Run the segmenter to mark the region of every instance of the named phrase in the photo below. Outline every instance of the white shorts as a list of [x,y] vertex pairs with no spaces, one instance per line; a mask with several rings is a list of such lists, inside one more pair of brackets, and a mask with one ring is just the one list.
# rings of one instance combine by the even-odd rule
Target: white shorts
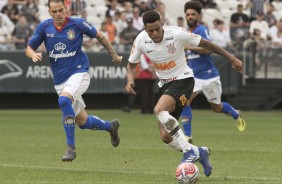
[[90,75],[86,72],[84,73],[77,73],[73,75],[65,82],[61,84],[57,85],[55,85],[55,89],[58,95],[59,95],[63,92],[66,92],[72,95],[74,101],[72,105],[74,109],[75,113],[75,115],[78,115],[82,109],[84,109],[86,106],[82,97],[82,94],[84,94],[88,88],[90,84]]
[[221,102],[222,87],[220,79],[220,77],[219,76],[214,78],[206,80],[200,79],[196,79],[195,77],[195,85],[193,91],[194,92],[198,93],[202,92],[206,98],[208,102],[215,104],[220,104]]

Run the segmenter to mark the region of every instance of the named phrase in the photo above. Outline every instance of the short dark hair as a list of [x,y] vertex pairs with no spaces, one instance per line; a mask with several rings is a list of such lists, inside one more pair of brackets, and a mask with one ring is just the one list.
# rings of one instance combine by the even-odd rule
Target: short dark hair
[[196,11],[200,14],[203,7],[201,3],[198,1],[197,1],[193,0],[195,1],[190,1],[186,2],[184,7],[184,11],[185,13],[187,9],[192,9]]
[[153,23],[157,21],[160,21],[160,17],[159,13],[153,10],[148,10],[150,11],[146,11],[143,15],[143,24],[146,25],[148,23]]
[[50,3],[53,2],[58,2],[56,3],[61,2],[65,5],[65,4],[64,0],[48,0],[48,6],[50,9]]

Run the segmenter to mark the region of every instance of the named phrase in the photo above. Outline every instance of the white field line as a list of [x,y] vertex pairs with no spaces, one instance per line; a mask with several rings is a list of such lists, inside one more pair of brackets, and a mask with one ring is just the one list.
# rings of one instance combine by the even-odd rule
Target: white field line
[[[94,172],[98,172],[125,173],[131,174],[133,173],[140,174],[159,175],[166,175],[166,173],[161,173],[155,172],[149,171],[151,172],[142,171],[144,172],[136,171],[124,171],[118,170],[120,171],[114,170],[116,171],[103,170],[99,169],[99,170],[92,169],[74,168],[53,167],[29,165],[8,164],[0,164],[0,167],[4,167],[11,168],[15,167],[16,168],[39,169],[48,170],[76,171],[80,172],[83,171]],[[264,181],[263,183],[268,182],[275,184],[282,183],[282,178],[278,178],[258,177],[243,177],[237,176],[239,177],[229,176],[224,176],[214,175],[215,174],[211,175],[211,178],[220,178],[222,179],[226,177],[227,181],[207,182],[210,183],[231,183],[236,181],[232,181],[232,179],[237,180],[249,180],[245,182],[247,183],[256,183],[260,183]],[[51,182],[45,181],[36,182],[26,181],[21,181],[21,183],[37,183],[48,184]],[[95,181],[91,182],[83,182],[75,183],[80,184],[89,184],[94,182]],[[99,183],[105,184],[110,182],[100,182],[96,181]],[[141,183],[139,182],[127,182],[133,184],[137,183]],[[65,183],[63,182],[54,182],[57,183]],[[142,183],[146,183],[150,184],[147,182],[140,182]],[[205,176],[200,176],[203,177]]]

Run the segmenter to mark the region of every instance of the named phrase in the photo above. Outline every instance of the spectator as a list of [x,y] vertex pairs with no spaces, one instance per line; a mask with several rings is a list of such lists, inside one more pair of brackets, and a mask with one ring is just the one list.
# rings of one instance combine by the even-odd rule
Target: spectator
[[110,42],[113,46],[116,46],[116,32],[117,34],[116,26],[114,25],[112,16],[108,15],[106,17],[106,29],[108,36],[108,38]]
[[22,7],[22,11],[23,15],[25,15],[26,18],[29,25],[31,24],[38,19],[39,19],[39,13],[38,15],[39,9],[37,5],[34,0],[27,0],[27,3]]
[[231,15],[230,24],[230,36],[233,41],[238,48],[242,48],[242,45],[243,41],[247,39],[248,37],[249,23],[249,16],[244,13],[243,12],[243,7],[240,3],[237,7],[237,12],[236,12]]
[[133,18],[132,16],[133,20],[133,27],[139,31],[143,30],[144,26],[142,18],[140,15],[140,11],[138,7],[134,7],[133,10]]
[[267,11],[265,17],[265,21],[268,22],[269,27],[271,27],[275,25],[276,25],[277,21],[277,20],[274,14],[273,13],[275,10],[274,6],[271,4],[270,3],[267,9]]
[[3,7],[7,4],[7,0],[0,0],[0,11],[1,11]]
[[7,15],[0,13],[0,50],[8,50],[12,48],[11,43],[11,35],[14,28],[15,27],[13,23],[7,16]]
[[[137,66],[136,71],[135,88],[137,92],[141,98],[141,113],[144,114],[152,114],[155,103],[155,93],[154,95],[155,83],[156,77],[154,68],[149,58],[143,53],[142,54],[140,58],[140,61]],[[130,112],[132,107],[133,107],[135,101],[136,95],[129,94],[128,102],[127,106],[121,108],[122,110],[126,112]]]
[[274,6],[277,11],[281,11],[282,9],[282,4],[281,0],[275,0],[270,3],[273,5],[273,8]]
[[114,16],[113,18],[113,22],[115,26],[117,31],[116,35],[120,35],[121,31],[126,28],[127,28],[127,24],[125,18],[126,20],[126,14],[127,13],[123,12],[116,11]]
[[151,10],[149,8],[146,0],[142,0],[140,4],[140,16],[142,16],[144,12],[149,11],[147,10]]
[[128,27],[123,30],[120,35],[120,44],[123,44],[124,46],[124,51],[130,51],[131,48],[136,37],[139,33],[139,31],[135,28],[133,26],[133,19],[131,18],[127,18],[126,21],[128,25]]
[[249,32],[251,37],[253,36],[252,34],[256,33],[255,29],[259,30],[260,31],[260,35],[261,39],[262,39],[266,40],[269,32],[269,28],[268,24],[264,19],[264,13],[262,11],[258,11],[256,16],[256,20],[253,20],[250,24]]
[[14,0],[8,0],[6,5],[2,8],[1,13],[6,14],[14,24],[15,25],[16,25],[19,18],[19,11],[18,7],[14,2]]
[[109,16],[114,17],[116,11],[117,13],[118,9],[118,4],[117,0],[113,0],[109,1],[109,3],[108,8],[106,12],[105,14],[107,18],[108,15]]
[[253,22],[251,21],[256,20],[256,16],[257,12],[264,12],[264,8],[268,6],[269,4],[269,0],[250,0],[247,4],[247,8],[251,9],[250,10],[250,22]]
[[147,3],[150,10],[155,10],[159,7],[160,1],[161,0],[148,0]]
[[182,17],[178,17],[177,20],[177,26],[185,28],[184,18]]
[[124,1],[123,5],[125,10],[123,10],[127,13],[126,18],[132,18],[133,16],[133,11],[132,13],[133,9],[133,4],[132,3],[128,1]]
[[161,16],[161,21],[162,25],[170,25],[170,16],[166,11],[166,7],[164,3],[159,3],[159,5],[157,9]]
[[12,33],[12,40],[13,38],[15,48],[19,50],[22,50],[26,48],[30,37],[31,37],[33,32],[32,31],[28,23],[27,22],[26,17],[23,15],[21,15],[18,20],[18,22],[15,27]]
[[70,8],[72,15],[78,16],[81,15],[82,11],[87,7],[87,3],[83,0],[75,0],[71,2],[71,10]]
[[212,42],[226,49],[227,48],[231,48],[232,46],[232,45],[229,32],[228,32],[224,26],[224,22],[223,21],[219,19],[215,19],[213,22],[214,26],[214,28],[210,30],[210,37]]

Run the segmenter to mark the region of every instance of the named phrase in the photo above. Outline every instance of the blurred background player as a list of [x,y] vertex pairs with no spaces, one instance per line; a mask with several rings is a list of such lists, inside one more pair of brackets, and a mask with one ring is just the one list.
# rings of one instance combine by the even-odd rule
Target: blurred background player
[[[192,114],[190,105],[192,100],[195,98],[198,93],[203,92],[211,107],[213,111],[223,113],[227,115],[231,116],[236,120],[239,131],[245,131],[245,121],[241,116],[239,111],[235,109],[229,104],[226,102],[221,102],[221,98],[222,88],[219,73],[213,62],[212,57],[212,52],[201,47],[189,46],[185,48],[188,49],[188,64],[191,69],[193,69],[195,81],[195,84],[192,96],[188,101],[181,115],[182,119],[182,123],[185,135],[188,140],[192,143],[192,134],[191,130]],[[185,14],[189,32],[201,35],[205,40],[210,40],[208,31],[206,27],[198,23],[199,19],[200,21],[202,7],[201,3],[197,1],[190,1],[185,4],[184,9]]]
[[42,53],[36,52],[37,48],[44,42],[49,58],[54,79],[55,88],[59,96],[58,101],[60,107],[63,114],[62,119],[66,137],[66,151],[62,158],[62,161],[71,161],[76,158],[75,141],[75,129],[76,123],[81,129],[104,130],[110,132],[112,147],[118,147],[120,139],[118,135],[118,129],[120,124],[118,120],[105,121],[95,116],[87,114],[82,96],[86,91],[90,83],[90,77],[88,72],[89,68],[89,61],[87,56],[82,50],[83,33],[93,38],[96,38],[100,44],[104,46],[112,58],[113,63],[120,64],[122,57],[118,56],[110,43],[101,32],[97,31],[95,27],[91,26],[84,18],[75,18],[67,17],[66,14],[67,10],[64,4],[64,0],[48,0],[49,13],[52,18],[44,21],[39,24],[34,35],[29,42],[26,51],[27,57],[31,58],[34,63],[42,60]]

